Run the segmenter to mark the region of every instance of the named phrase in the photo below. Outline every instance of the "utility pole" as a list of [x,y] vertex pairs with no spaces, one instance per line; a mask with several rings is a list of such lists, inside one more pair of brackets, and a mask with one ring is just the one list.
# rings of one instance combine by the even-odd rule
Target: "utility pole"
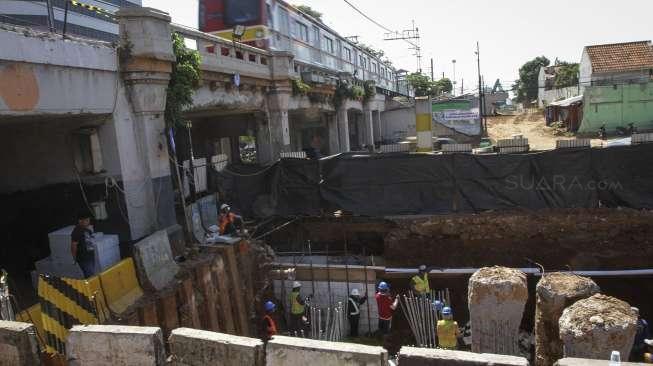
[[434,78],[434,61],[432,57],[430,61],[431,63],[431,81],[435,81]]
[[[401,33],[397,31],[385,33],[384,38],[385,41],[403,40],[411,45],[410,49],[415,51],[414,57],[416,55],[417,67],[417,72],[422,72],[421,63],[422,54],[421,56],[420,38],[419,29],[415,25],[414,19],[412,22],[412,29],[404,30]],[[411,41],[412,40],[416,40],[416,43]]]
[[464,79],[465,78],[461,79],[461,82],[460,95],[463,95],[464,93]]
[[477,58],[478,80],[479,94],[479,116],[484,133],[487,135],[487,124],[484,117],[484,92],[482,84],[482,79],[480,65],[480,50],[479,43],[477,40],[477,48],[476,52]]
[[455,96],[456,92],[456,83],[457,85],[456,78],[456,60],[454,59],[452,60],[453,68],[453,83],[452,81],[453,86],[452,91],[453,89],[453,96]]

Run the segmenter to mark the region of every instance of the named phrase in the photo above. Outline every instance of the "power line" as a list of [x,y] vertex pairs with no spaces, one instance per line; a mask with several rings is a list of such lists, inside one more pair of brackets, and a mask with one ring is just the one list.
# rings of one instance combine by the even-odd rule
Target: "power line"
[[[382,29],[388,32],[392,33],[396,33],[398,32],[392,30],[387,27],[386,27],[370,17],[354,5],[349,1],[348,0],[344,0],[344,2],[361,15],[368,20]],[[419,47],[419,46],[412,42],[408,40],[403,40],[405,41],[414,47]]]

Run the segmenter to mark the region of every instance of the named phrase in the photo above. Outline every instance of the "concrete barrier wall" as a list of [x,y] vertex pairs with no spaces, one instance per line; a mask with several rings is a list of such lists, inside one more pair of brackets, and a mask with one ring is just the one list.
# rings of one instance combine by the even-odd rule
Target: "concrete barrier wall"
[[408,347],[402,347],[399,353],[399,357],[398,361],[400,366],[482,366],[486,365],[499,366],[528,366],[529,364],[525,358],[521,357],[481,353],[477,353],[437,349],[432,349]]
[[266,352],[266,365],[271,366],[299,366],[310,365],[333,366],[369,366],[376,365],[383,366],[387,365],[388,357],[387,351],[381,347],[375,347],[356,344],[331,342],[280,336],[275,336],[272,340],[268,342]]
[[[609,361],[605,360],[598,360],[575,358],[564,358],[557,361],[554,365],[557,366],[603,366],[608,365]],[[643,363],[639,363],[621,362],[620,366],[645,366],[650,364]]]
[[258,339],[187,328],[180,328],[172,331],[169,339],[172,356],[172,366],[195,366],[208,365],[220,360],[220,365],[227,366],[263,366],[265,362],[264,346],[262,341]]
[[17,322],[5,321],[0,320],[0,365],[11,365],[24,366],[41,365],[38,353],[38,346],[35,327],[31,324]]
[[112,366],[116,365],[153,366],[165,365],[165,352],[161,328],[152,327],[141,327],[110,325],[86,325],[84,326],[75,326],[71,329],[67,339],[67,345],[66,356],[69,366]]

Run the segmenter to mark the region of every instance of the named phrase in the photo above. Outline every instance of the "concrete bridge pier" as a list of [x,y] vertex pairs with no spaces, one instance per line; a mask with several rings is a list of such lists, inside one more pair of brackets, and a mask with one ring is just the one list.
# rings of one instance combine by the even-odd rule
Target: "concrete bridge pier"
[[365,103],[363,106],[363,132],[364,130],[363,142],[362,140],[364,146],[369,146],[374,144],[374,123],[373,112],[371,108],[370,103]]
[[337,125],[338,131],[340,152],[346,152],[350,151],[349,131],[349,127],[348,110],[345,102],[337,110]]
[[175,58],[170,40],[170,17],[165,13],[149,8],[134,7],[121,10],[116,13],[119,22],[125,58],[122,62],[123,77],[121,92],[117,97],[116,108],[113,114],[113,122],[115,126],[126,200],[132,238],[140,238],[158,229],[162,229],[175,223],[174,202],[164,116],[166,99],[166,89],[171,75],[171,64]]

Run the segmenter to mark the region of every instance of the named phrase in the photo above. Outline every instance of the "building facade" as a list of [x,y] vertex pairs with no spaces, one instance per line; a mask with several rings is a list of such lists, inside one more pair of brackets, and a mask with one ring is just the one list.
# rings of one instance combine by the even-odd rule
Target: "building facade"
[[0,22],[9,23],[46,31],[52,29],[59,33],[63,33],[65,21],[66,34],[106,41],[115,41],[118,37],[118,24],[111,14],[123,7],[134,7],[143,5],[141,0],[85,0],[81,1],[61,0],[34,1],[14,0],[0,1]]
[[645,82],[649,81],[653,76],[653,47],[650,41],[633,42],[586,46],[583,51],[580,66],[580,86],[609,85],[616,85]]

